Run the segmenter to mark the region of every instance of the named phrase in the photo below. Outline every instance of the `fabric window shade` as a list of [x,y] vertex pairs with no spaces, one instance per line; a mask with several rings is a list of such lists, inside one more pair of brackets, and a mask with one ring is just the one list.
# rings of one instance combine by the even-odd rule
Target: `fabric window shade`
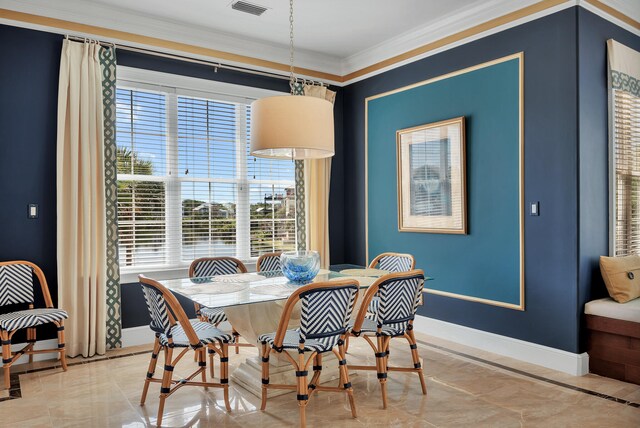
[[640,53],[633,50],[610,39],[608,45],[611,112],[610,117],[612,161],[613,171],[612,175],[613,241],[613,255],[620,256],[640,254]]
[[122,212],[120,254],[122,266],[140,266],[169,267],[183,265],[197,258],[212,256],[235,256],[245,260],[271,251],[296,249],[294,165],[291,161],[255,158],[249,155],[250,100],[227,95],[221,96],[176,88],[158,87],[156,92],[149,83],[136,88],[133,81],[118,88],[118,146],[123,158],[119,165],[119,184],[128,191],[119,195],[119,206]]

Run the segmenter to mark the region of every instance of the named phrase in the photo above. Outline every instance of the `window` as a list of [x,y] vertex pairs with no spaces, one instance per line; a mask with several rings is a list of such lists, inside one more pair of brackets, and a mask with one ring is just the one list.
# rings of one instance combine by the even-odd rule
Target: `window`
[[250,98],[119,80],[116,97],[118,162],[118,218],[120,245],[120,264],[122,268],[132,267],[167,268],[183,266],[196,258],[208,256],[233,256],[247,260],[266,252],[295,249],[296,242],[294,162],[290,161],[255,158],[249,154]]
[[610,216],[611,256],[640,255],[640,53],[609,38],[607,44],[609,76],[610,124],[610,153],[611,212]]
[[626,91],[613,89],[613,121],[615,170],[614,187],[615,198],[614,203],[615,218],[614,255],[619,256],[640,254],[640,98]]

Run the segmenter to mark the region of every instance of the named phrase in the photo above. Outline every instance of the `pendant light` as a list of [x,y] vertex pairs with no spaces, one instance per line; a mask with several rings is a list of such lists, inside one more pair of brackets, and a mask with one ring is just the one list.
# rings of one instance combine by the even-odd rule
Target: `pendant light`
[[268,97],[254,101],[251,105],[251,131],[250,154],[257,157],[291,159],[316,159],[334,156],[334,129],[333,104],[325,99],[308,96],[292,95],[297,79],[294,74],[293,19],[293,0],[290,0],[290,79],[291,95]]

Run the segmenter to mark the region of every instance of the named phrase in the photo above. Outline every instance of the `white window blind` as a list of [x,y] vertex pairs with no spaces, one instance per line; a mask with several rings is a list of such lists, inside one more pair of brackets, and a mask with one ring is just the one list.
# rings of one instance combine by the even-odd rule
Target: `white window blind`
[[614,184],[615,224],[614,251],[616,256],[633,255],[640,254],[640,98],[624,90],[613,89],[613,121],[615,172]]
[[294,165],[292,161],[258,159],[249,155],[250,100],[228,101],[234,97],[157,86],[154,91],[147,85],[119,85],[117,92],[118,204],[121,267],[171,267],[184,266],[196,258],[208,256],[232,256],[248,260],[270,251],[296,249]]

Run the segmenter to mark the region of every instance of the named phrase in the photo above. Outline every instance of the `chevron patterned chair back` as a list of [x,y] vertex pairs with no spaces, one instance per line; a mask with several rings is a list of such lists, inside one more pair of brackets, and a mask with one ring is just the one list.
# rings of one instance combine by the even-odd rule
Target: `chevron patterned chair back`
[[[302,427],[306,426],[305,408],[311,395],[317,391],[343,392],[348,395],[353,418],[357,416],[351,383],[349,379],[344,346],[350,317],[357,299],[359,286],[355,280],[343,280],[309,284],[298,289],[287,300],[276,332],[262,335],[257,339],[262,345],[262,401],[261,410],[266,410],[267,390],[271,388],[296,390],[300,414],[300,423]],[[282,353],[293,365],[296,373],[297,385],[273,385],[269,383],[269,356],[271,352]],[[342,385],[335,387],[320,385],[319,379],[322,369],[322,355],[327,352],[332,352],[337,355]],[[300,328],[295,330],[287,330],[294,308],[299,301],[301,305]],[[313,377],[308,381],[308,367],[313,359]],[[295,353],[296,357],[289,353]]]
[[396,329],[397,334],[403,334],[414,319],[421,298],[424,282],[424,274],[414,274],[416,275],[390,279],[380,282],[378,286],[379,294],[379,305],[375,320],[379,327]]
[[189,277],[206,277],[218,275],[223,275],[241,273],[246,273],[247,270],[244,264],[238,259],[231,257],[207,257],[194,260],[191,264],[189,270]]
[[406,272],[415,269],[415,260],[414,256],[410,254],[396,253],[389,252],[387,253],[383,253],[379,255],[370,263],[369,267],[384,270],[391,272]]
[[[66,350],[64,340],[64,320],[68,318],[68,314],[63,310],[54,308],[44,273],[37,265],[27,261],[0,262],[0,307],[11,305],[27,305],[28,309],[5,313],[0,315],[0,338],[2,342],[2,351],[4,375],[4,385],[7,390],[10,386],[10,368],[17,359],[24,354],[29,355],[29,363],[33,362],[33,353],[54,352],[59,354],[63,370],[67,371],[66,356]],[[58,327],[58,349],[34,350],[36,339],[36,326],[52,323]],[[11,352],[11,339],[14,333],[21,329],[27,329],[27,345],[18,352]],[[37,277],[45,304],[45,308],[34,308],[35,295],[34,284],[34,277]]]
[[[413,372],[418,374],[423,394],[426,394],[426,386],[413,329],[413,323],[418,306],[421,300],[425,277],[423,270],[412,270],[405,272],[391,273],[381,277],[367,289],[363,302],[355,319],[350,323],[351,327],[349,335],[354,337],[365,336],[368,344],[372,347],[376,361],[376,366],[351,366],[351,370],[376,370],[382,393],[383,408],[387,408],[387,395],[386,388],[387,372],[392,371]],[[413,367],[392,367],[388,365],[390,340],[394,338],[404,338],[408,341],[413,361]],[[368,313],[373,299],[377,300],[377,309],[373,316]]]
[[256,272],[264,272],[281,271],[281,257],[282,252],[265,253],[259,257],[256,264]]
[[[139,279],[151,320],[150,327],[155,333],[155,342],[145,380],[140,404],[144,405],[150,383],[160,383],[160,401],[158,411],[157,426],[161,426],[165,401],[176,389],[185,386],[217,387],[223,389],[225,404],[227,411],[231,410],[228,395],[228,343],[232,340],[232,336],[219,330],[210,324],[199,321],[190,321],[184,310],[174,295],[165,286],[140,274]],[[198,363],[198,369],[190,375],[178,381],[172,379],[175,366],[189,350],[195,350],[195,358]],[[220,357],[220,382],[207,382],[206,371],[207,351],[210,356],[210,368],[213,368],[213,356],[217,353]],[[164,351],[164,365],[162,377],[154,377],[158,358],[160,351]],[[201,381],[194,380],[200,374]]]
[[0,266],[0,306],[23,303],[32,304],[34,303],[33,267],[25,264],[16,263],[14,264]]
[[323,287],[314,288],[300,294],[301,308],[299,335],[299,343],[304,344],[310,339],[318,342],[323,347],[320,352],[331,350],[346,332],[358,291],[358,287],[347,285],[341,287],[321,288]]
[[140,282],[147,307],[150,317],[150,328],[156,333],[170,336],[172,327],[176,324],[175,317],[171,312],[165,301],[162,291],[153,284],[149,284],[142,282]]

